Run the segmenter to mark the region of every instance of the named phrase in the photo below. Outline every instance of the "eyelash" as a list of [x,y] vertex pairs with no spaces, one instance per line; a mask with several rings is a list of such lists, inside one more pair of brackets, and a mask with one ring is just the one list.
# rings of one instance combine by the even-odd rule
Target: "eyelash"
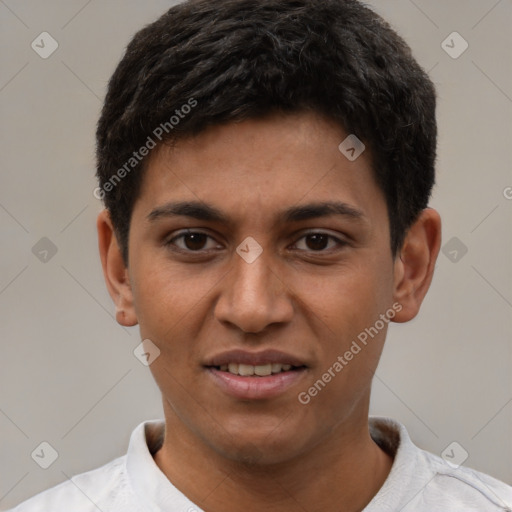
[[[196,251],[176,246],[175,241],[183,238],[188,235],[203,235],[214,241],[214,238],[210,235],[201,231],[194,231],[188,230],[179,234],[166,241],[164,245],[171,248],[173,250],[179,252],[191,254],[203,254],[212,251],[212,249],[201,249]],[[334,240],[338,249],[342,248],[343,246],[347,245],[347,242],[328,233],[320,231],[306,232],[297,240],[305,239],[307,236],[318,235],[326,237],[330,240]],[[323,249],[317,251],[313,250],[301,249],[299,250],[315,254],[327,253],[334,249],[332,246],[331,248]],[[298,243],[296,241],[294,245]]]

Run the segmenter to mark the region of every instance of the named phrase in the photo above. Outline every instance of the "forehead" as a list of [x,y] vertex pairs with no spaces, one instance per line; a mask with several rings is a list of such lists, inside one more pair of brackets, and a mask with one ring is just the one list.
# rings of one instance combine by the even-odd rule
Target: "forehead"
[[275,116],[212,127],[196,136],[177,141],[172,145],[160,145],[150,156],[135,210],[148,215],[156,208],[169,202],[182,200],[203,202],[214,205],[228,215],[242,217],[250,212],[261,217],[271,215],[293,205],[327,202],[342,202],[370,216],[385,205],[385,200],[374,179],[369,151],[365,150],[355,159],[347,158],[363,148],[356,147],[351,151],[350,143],[355,139],[337,124],[313,113]]

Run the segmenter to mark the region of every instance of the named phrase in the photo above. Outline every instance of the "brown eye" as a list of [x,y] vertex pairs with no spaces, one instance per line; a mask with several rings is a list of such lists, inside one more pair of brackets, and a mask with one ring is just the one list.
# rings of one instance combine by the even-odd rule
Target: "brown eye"
[[200,233],[191,233],[182,236],[185,245],[187,249],[192,250],[199,250],[203,249],[206,243],[208,237],[204,234]]
[[322,232],[314,233],[305,233],[295,244],[295,248],[305,252],[327,252],[333,249],[341,249],[346,243],[345,241],[327,233],[320,233]]
[[316,251],[323,250],[327,247],[328,243],[330,237],[326,235],[320,234],[311,234],[306,236],[306,244],[309,249]]
[[184,233],[179,234],[164,244],[172,248],[174,247],[179,250],[187,252],[197,252],[219,248],[219,244],[209,235],[205,233],[189,231]]

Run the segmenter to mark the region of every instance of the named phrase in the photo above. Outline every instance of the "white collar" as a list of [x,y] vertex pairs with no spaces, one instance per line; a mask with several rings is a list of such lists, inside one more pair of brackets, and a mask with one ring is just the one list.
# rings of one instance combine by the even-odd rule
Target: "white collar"
[[[427,454],[413,444],[404,426],[397,422],[387,418],[369,417],[370,433],[375,442],[394,458],[392,469],[381,489],[365,509],[364,512],[384,512],[393,510],[402,503],[412,500],[434,476],[436,472],[417,471],[419,467],[428,467]],[[165,427],[164,420],[153,420],[140,423],[132,433],[126,459],[126,468],[129,481],[142,506],[152,512],[167,510],[202,511],[192,502],[171,483],[155,462],[152,454],[159,448]]]
[[156,445],[164,432],[165,424],[164,420],[153,420],[142,423],[136,427],[131,436],[126,459],[126,465],[127,473],[130,484],[141,503],[148,511],[154,512],[167,510],[181,510],[185,512],[192,510],[199,512],[202,511],[174,486],[156,464],[151,453],[156,451]]

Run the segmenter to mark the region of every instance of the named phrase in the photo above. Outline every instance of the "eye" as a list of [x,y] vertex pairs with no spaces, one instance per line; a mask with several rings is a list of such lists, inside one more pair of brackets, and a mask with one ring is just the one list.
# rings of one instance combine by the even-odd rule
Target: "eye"
[[[320,252],[346,245],[346,242],[326,233],[316,232],[308,233],[300,238],[294,247],[300,250]],[[304,240],[304,244],[300,242]]]
[[197,231],[192,231],[188,230],[179,234],[167,241],[165,245],[170,246],[174,246],[183,251],[193,252],[205,251],[221,247],[219,245],[212,237],[205,233]]

